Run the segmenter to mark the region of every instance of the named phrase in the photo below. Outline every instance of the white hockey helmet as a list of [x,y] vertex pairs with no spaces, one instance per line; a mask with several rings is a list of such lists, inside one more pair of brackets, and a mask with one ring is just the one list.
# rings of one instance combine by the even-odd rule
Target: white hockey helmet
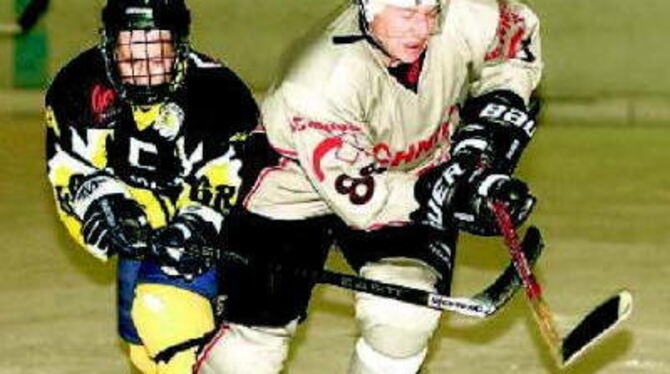
[[377,14],[383,10],[385,6],[390,5],[401,7],[410,7],[426,5],[427,6],[438,6],[441,4],[441,0],[356,0],[362,16],[364,17],[364,21],[367,23],[371,22]]

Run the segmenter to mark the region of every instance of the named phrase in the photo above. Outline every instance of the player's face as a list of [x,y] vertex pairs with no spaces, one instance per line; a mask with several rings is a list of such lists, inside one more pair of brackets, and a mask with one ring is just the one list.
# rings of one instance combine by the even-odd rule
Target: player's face
[[172,81],[175,57],[175,49],[171,32],[166,30],[132,30],[132,31],[120,31],[116,48],[116,59],[121,77],[123,83],[141,86],[153,86],[168,83]]
[[370,25],[371,32],[391,56],[405,63],[411,63],[417,60],[426,48],[429,39],[437,30],[439,11],[439,7],[424,5],[412,7],[403,7],[387,5],[380,13],[376,15]]

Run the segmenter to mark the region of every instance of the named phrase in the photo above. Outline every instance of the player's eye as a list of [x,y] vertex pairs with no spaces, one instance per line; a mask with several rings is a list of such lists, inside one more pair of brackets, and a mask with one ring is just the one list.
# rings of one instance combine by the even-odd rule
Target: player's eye
[[152,66],[161,66],[168,60],[167,58],[159,57],[153,57],[155,58],[151,58],[149,61]]

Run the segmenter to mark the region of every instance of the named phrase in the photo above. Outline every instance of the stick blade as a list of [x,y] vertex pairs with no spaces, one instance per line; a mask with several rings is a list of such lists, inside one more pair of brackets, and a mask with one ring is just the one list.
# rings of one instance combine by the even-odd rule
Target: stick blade
[[601,340],[618,325],[629,317],[632,311],[633,301],[632,295],[628,290],[623,290],[602,303],[581,320],[579,324],[562,340],[561,351],[562,366],[565,367],[571,364],[587,350]]

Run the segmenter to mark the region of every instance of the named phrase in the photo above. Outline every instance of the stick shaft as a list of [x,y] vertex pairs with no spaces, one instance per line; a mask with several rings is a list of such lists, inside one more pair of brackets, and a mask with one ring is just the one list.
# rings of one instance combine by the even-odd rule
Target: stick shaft
[[549,346],[557,362],[562,363],[559,354],[561,347],[561,339],[553,319],[553,315],[548,305],[544,300],[542,296],[542,289],[540,285],[537,281],[521,248],[519,239],[510,217],[504,204],[500,202],[493,202],[493,209],[513,263],[521,279],[524,286],[529,304],[542,335]]

